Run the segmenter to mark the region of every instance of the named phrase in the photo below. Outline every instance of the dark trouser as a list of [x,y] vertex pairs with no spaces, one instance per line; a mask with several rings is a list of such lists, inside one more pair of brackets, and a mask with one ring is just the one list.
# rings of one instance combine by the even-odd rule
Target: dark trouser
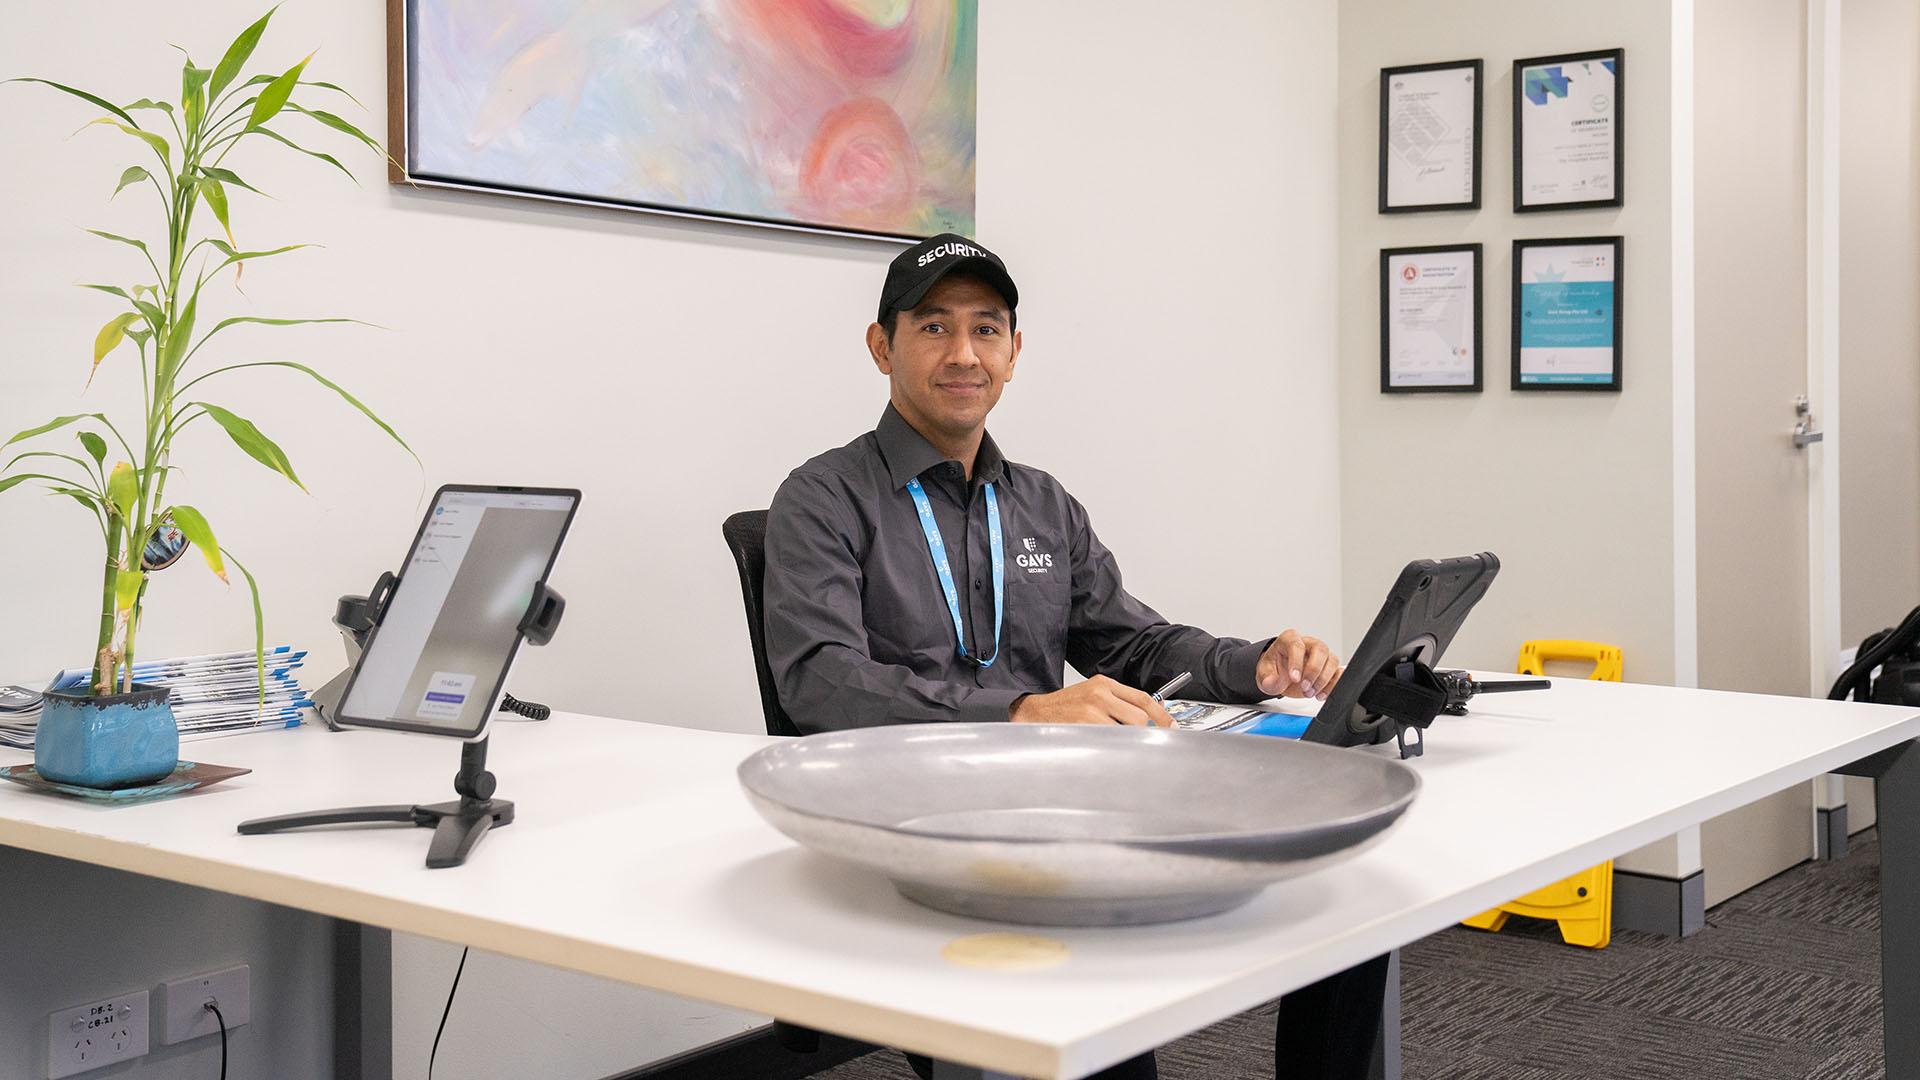
[[1283,996],[1280,1003],[1275,1044],[1275,1075],[1278,1080],[1368,1080],[1384,1003],[1389,957],[1384,955]]
[[[1277,1080],[1368,1080],[1384,1002],[1389,959],[1384,955],[1281,997],[1275,1043],[1275,1073]],[[1155,1056],[1151,1051],[1092,1075],[1088,1080],[1158,1080]],[[907,1062],[922,1080],[932,1080],[932,1062],[922,1055],[906,1054]]]

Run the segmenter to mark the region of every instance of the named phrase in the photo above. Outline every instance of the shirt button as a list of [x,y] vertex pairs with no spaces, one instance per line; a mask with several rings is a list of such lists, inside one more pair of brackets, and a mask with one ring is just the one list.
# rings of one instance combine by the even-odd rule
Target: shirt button
[[984,583],[979,579],[975,579],[973,582],[973,587],[976,591],[982,589]]

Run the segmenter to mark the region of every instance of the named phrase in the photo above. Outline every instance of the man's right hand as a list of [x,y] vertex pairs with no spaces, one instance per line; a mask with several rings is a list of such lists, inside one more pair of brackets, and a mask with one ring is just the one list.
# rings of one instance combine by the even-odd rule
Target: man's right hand
[[1104,675],[1097,675],[1085,681],[1052,693],[1027,695],[1017,700],[1010,713],[1010,719],[1017,723],[1125,724],[1129,725],[1174,727],[1174,721],[1161,705],[1145,692],[1122,684]]

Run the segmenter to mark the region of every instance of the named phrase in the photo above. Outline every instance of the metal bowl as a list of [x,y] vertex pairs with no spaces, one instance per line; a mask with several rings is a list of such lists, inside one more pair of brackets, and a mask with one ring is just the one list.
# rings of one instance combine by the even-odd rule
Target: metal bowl
[[990,723],[891,726],[812,735],[763,748],[742,762],[736,774],[756,810],[780,831],[813,850],[879,871],[909,899],[941,910],[989,919],[1047,925],[1117,925],[1169,921],[1219,913],[1244,903],[1266,885],[1350,857],[1377,839],[1409,807],[1419,788],[1418,774],[1399,762],[1360,752],[1264,736],[1127,727]]

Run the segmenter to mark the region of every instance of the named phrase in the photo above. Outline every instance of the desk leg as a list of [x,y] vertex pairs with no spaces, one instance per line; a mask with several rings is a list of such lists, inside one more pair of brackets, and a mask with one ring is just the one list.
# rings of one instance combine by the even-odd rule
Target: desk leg
[[1390,954],[1380,1028],[1369,1073],[1370,1080],[1401,1080],[1401,950],[1395,949]]
[[1876,782],[1876,815],[1882,862],[1880,878],[1885,1075],[1889,1077],[1920,1077],[1920,743],[1908,742],[1848,766],[1842,773],[1873,777]]
[[392,1080],[391,931],[344,920],[334,920],[334,1074],[338,1080]]

